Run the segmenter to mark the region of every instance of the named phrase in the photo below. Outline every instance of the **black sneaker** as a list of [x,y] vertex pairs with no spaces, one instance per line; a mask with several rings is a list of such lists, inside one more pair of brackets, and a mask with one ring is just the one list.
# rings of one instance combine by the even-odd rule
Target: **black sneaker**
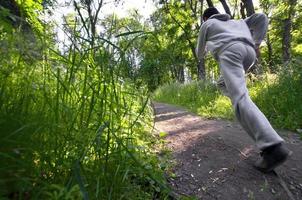
[[281,143],[267,148],[262,151],[260,155],[262,156],[254,165],[255,168],[262,172],[267,173],[272,171],[278,166],[285,162],[287,159],[292,153],[289,149],[288,149]]

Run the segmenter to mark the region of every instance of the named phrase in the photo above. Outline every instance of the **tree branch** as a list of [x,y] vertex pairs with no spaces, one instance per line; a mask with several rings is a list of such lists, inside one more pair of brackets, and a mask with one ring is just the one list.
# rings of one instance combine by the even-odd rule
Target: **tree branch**
[[185,35],[185,37],[188,42],[190,46],[194,57],[197,62],[198,60],[195,50],[194,45],[188,36],[188,34],[184,27],[179,23],[181,22],[178,22],[176,18],[173,16],[169,10],[168,6],[165,4],[166,9],[167,13],[171,16],[172,20],[182,29]]
[[83,17],[81,12],[80,11],[80,10],[77,3],[76,2],[75,0],[74,3],[75,8],[79,15],[83,25],[88,35],[88,37],[90,37],[90,33],[88,27],[86,26],[86,22]]

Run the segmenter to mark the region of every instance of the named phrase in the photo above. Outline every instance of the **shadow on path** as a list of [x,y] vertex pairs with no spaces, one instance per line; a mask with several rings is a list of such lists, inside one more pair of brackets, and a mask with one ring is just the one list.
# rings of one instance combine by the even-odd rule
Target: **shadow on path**
[[209,120],[203,119],[180,108],[166,104],[156,103],[154,105],[155,111],[156,129],[168,133],[166,139],[168,147],[172,149],[173,155],[178,164],[174,167],[175,178],[169,178],[169,182],[177,194],[194,196],[201,199],[244,200],[242,199],[277,200],[275,199],[285,200],[290,199],[289,193],[293,195],[296,200],[302,199],[302,143],[295,133],[283,132],[281,134],[287,142],[287,146],[294,152],[293,156],[283,165],[276,169],[276,171],[285,183],[290,192],[288,192],[281,186],[279,178],[274,174],[264,174],[254,169],[252,165],[258,157],[257,149],[254,147],[253,142],[237,123],[223,120]]

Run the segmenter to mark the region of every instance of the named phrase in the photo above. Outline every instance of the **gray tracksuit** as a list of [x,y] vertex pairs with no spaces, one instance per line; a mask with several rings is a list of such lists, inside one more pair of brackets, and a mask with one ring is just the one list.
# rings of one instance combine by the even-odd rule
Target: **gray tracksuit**
[[249,96],[244,75],[250,66],[254,63],[256,56],[254,47],[259,45],[264,38],[267,30],[268,24],[267,17],[263,14],[255,14],[244,20],[231,20],[228,14],[217,14],[212,16],[201,26],[198,38],[197,48],[196,52],[199,59],[203,59],[205,52],[210,51],[219,63],[220,69],[224,80],[224,84],[220,84],[225,87],[234,107],[236,116],[242,126],[255,141],[258,148],[262,150],[269,146],[283,142],[283,140],[271,126],[269,122],[263,114],[252,101]]

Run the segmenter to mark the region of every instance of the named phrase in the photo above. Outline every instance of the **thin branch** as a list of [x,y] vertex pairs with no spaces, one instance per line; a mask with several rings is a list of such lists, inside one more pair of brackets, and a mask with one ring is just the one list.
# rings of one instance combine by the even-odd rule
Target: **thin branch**
[[189,40],[188,34],[186,30],[177,20],[171,13],[169,10],[168,6],[166,4],[165,7],[166,5],[166,10],[171,17],[174,22],[182,29],[185,35],[186,40],[188,41],[192,51],[194,57],[197,61],[197,56],[194,49],[195,49],[194,46],[194,45],[190,39]]
[[98,2],[98,8],[97,8],[94,20],[94,24],[96,24],[98,16],[98,15],[103,4],[103,0],[99,1],[101,2]]
[[74,3],[75,8],[79,15],[83,25],[88,35],[88,37],[90,37],[90,33],[88,27],[86,26],[86,22],[83,17],[81,12],[80,11],[80,10],[75,0]]

